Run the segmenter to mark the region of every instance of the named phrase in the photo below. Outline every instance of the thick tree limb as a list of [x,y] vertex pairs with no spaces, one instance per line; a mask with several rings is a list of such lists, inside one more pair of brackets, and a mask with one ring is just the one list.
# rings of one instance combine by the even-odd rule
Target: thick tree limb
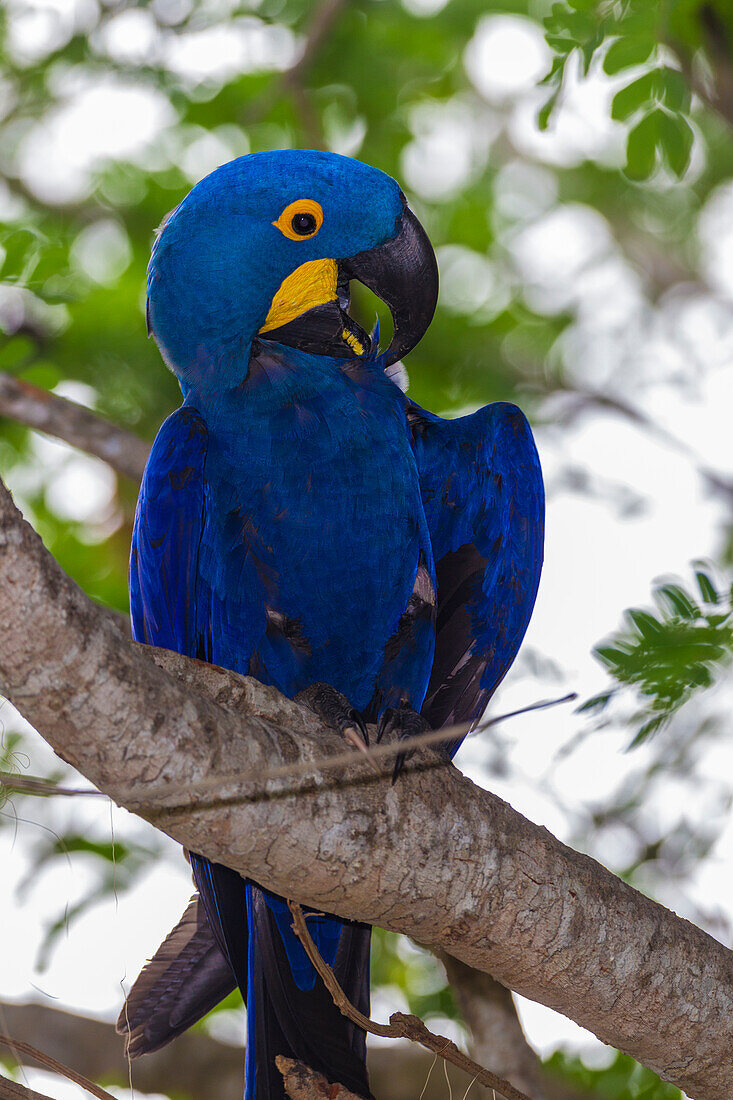
[[[302,781],[268,780],[263,801],[255,783],[224,781],[217,802],[200,803],[195,790],[201,780],[322,756],[338,745],[338,735],[272,689],[215,668],[130,643],[117,622],[91,602],[59,568],[13,506],[7,492],[0,490],[0,605],[4,619],[0,647],[0,682],[6,695],[57,751],[97,786],[186,845],[299,902],[408,934],[420,942],[441,947],[473,967],[493,973],[503,984],[564,1013],[701,1100],[733,1096],[733,954],[707,934],[632,889],[589,858],[571,850],[450,767],[422,769],[436,758],[422,750],[397,786],[371,774],[359,760],[336,781],[315,767]],[[173,809],[147,800],[146,791],[163,783],[189,789],[188,797]],[[122,801],[120,789],[135,792]]]
[[136,481],[141,480],[150,445],[134,434],[113,424],[75,402],[70,401],[0,371],[0,416],[4,416],[62,440],[106,462],[119,473]]

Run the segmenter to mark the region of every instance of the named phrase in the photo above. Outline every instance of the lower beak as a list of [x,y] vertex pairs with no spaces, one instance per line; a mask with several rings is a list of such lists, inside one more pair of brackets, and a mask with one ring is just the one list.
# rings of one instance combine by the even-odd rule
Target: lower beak
[[426,233],[403,197],[403,210],[396,235],[384,244],[338,262],[338,298],[314,306],[286,324],[262,334],[266,339],[298,348],[303,351],[345,359],[360,356],[371,351],[371,341],[364,331],[348,314],[348,282],[355,278],[371,290],[389,307],[393,320],[394,332],[392,341],[384,354],[384,366],[392,365],[415,347],[426,331],[434,314],[438,293],[438,270],[434,252]]

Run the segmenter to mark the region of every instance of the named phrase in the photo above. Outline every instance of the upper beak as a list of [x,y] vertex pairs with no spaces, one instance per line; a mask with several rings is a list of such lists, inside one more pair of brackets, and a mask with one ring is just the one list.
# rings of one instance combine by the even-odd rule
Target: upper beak
[[348,313],[348,282],[355,278],[373,291],[389,308],[393,318],[394,336],[385,354],[385,366],[393,364],[415,347],[427,330],[436,308],[438,292],[438,272],[435,254],[425,231],[408,206],[403,195],[403,210],[395,236],[382,245],[338,262],[338,278],[337,297],[325,303],[317,304],[286,324],[262,334],[266,339],[296,347],[304,351],[341,358],[352,358],[370,351],[371,340]]
[[403,197],[403,213],[397,235],[382,245],[342,262],[339,267],[348,279],[355,278],[375,293],[389,308],[392,315],[394,331],[393,338],[385,354],[385,365],[390,365],[403,357],[417,345],[427,330],[435,311],[438,295],[438,270],[434,251],[425,231]]

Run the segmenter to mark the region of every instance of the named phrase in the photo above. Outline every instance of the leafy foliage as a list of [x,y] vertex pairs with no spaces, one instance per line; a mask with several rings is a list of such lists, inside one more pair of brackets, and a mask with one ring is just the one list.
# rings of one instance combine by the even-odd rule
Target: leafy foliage
[[[631,746],[640,744],[661,729],[693,695],[712,686],[721,667],[728,665],[733,657],[733,590],[719,591],[709,570],[700,565],[695,574],[697,593],[691,592],[680,583],[663,583],[653,590],[655,610],[631,609],[626,612],[626,629],[595,649],[595,654],[620,686],[633,688],[642,698],[644,707],[633,719],[639,726]],[[618,689],[613,688],[585,702],[583,709],[596,712],[604,709]]]
[[578,57],[583,75],[587,75],[597,59],[608,76],[623,76],[624,82],[614,96],[611,110],[612,118],[628,125],[625,172],[631,180],[648,180],[661,165],[680,179],[689,166],[694,134],[690,121],[691,97],[689,71],[694,53],[709,47],[719,49],[719,43],[708,43],[705,36],[720,19],[715,4],[705,5],[688,0],[672,5],[663,0],[563,0],[555,3],[544,21],[546,39],[554,54],[551,67],[543,82],[552,90],[539,115],[540,127],[546,128],[558,103],[571,59]]
[[556,1052],[544,1064],[545,1068],[551,1075],[559,1077],[565,1084],[581,1089],[599,1100],[681,1100],[682,1094],[677,1088],[662,1081],[651,1071],[639,1065],[626,1055],[618,1053],[610,1065],[599,1069],[590,1068],[579,1058]]

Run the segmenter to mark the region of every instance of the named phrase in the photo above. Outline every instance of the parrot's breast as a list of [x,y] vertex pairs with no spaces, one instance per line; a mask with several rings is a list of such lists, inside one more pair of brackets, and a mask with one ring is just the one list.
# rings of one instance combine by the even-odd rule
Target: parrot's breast
[[[238,419],[236,428],[211,429],[206,467],[207,517],[200,565],[227,609],[212,631],[212,660],[228,667],[236,667],[292,695],[314,681],[324,681],[344,692],[355,707],[364,708],[371,699],[387,646],[412,595],[420,562],[433,564],[417,473],[396,388],[387,380],[364,391],[339,374],[326,389],[256,401]],[[427,666],[431,658],[427,645],[420,658]]]

